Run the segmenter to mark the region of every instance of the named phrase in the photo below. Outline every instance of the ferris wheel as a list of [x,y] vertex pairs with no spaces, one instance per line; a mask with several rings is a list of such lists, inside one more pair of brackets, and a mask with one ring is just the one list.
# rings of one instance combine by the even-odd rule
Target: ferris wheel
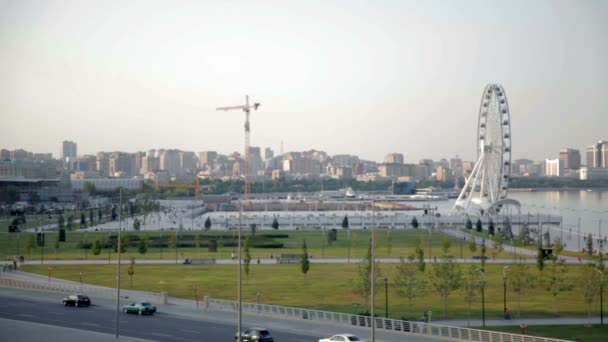
[[507,193],[510,179],[511,167],[511,135],[510,114],[506,94],[502,86],[497,84],[488,84],[483,91],[480,107],[477,130],[478,151],[478,158],[454,206],[455,210],[470,215],[488,215],[497,214],[505,203],[520,206],[517,201],[507,199]]

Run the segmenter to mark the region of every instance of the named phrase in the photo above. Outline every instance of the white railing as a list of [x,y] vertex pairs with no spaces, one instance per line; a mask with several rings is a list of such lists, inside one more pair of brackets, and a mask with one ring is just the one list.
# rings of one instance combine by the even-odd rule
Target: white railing
[[[405,334],[421,334],[429,336],[466,341],[487,342],[572,342],[567,340],[515,334],[459,327],[440,325],[422,322],[407,321],[383,318],[375,318],[376,328],[381,329],[401,332]],[[242,302],[242,311],[246,313],[301,319],[364,327],[371,327],[371,317],[358,315],[288,307],[272,305]],[[239,304],[235,301],[222,300],[206,297],[205,302],[205,309],[236,312]]]
[[[53,279],[47,282],[41,281],[31,281],[18,279],[4,278],[0,278],[0,287],[16,288],[21,289],[58,292],[67,294],[78,293],[85,293],[92,296],[111,299],[116,298],[116,289],[109,288],[85,284],[81,284],[74,282],[58,281]],[[121,299],[131,299],[135,301],[149,301],[155,303],[161,303],[163,299],[162,294],[149,292],[125,290],[121,290]]]

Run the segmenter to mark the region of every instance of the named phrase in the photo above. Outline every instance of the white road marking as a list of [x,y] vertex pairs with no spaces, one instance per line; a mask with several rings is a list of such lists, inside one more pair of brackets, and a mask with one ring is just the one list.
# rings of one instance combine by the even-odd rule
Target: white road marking
[[171,337],[171,335],[167,334],[154,332],[150,332],[151,336],[152,335],[163,337]]
[[183,332],[195,334],[199,334],[200,333],[199,331],[184,329],[178,329]]

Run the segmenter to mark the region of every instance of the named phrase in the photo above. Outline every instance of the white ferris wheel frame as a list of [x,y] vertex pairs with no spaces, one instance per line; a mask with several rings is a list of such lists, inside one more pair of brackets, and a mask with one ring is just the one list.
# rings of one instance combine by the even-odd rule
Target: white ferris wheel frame
[[478,153],[478,158],[454,206],[455,210],[463,212],[468,215],[475,215],[496,214],[502,206],[502,202],[506,200],[511,173],[511,126],[510,113],[506,94],[502,86],[498,84],[488,84],[483,91],[480,106],[477,129]]

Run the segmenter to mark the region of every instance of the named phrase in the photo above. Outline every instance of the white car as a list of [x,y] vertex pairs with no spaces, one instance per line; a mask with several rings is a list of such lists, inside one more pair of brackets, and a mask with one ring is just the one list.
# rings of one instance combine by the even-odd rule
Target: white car
[[351,334],[337,334],[328,338],[324,338],[319,340],[318,342],[345,342],[354,341],[365,342],[365,340],[363,340],[356,336]]

